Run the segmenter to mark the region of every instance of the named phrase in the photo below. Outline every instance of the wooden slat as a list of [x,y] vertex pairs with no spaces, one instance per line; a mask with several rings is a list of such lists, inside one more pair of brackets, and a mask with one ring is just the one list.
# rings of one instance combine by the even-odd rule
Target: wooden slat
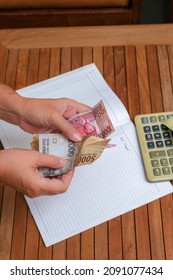
[[49,78],[49,69],[50,65],[49,67],[50,57],[50,49],[48,48],[42,48],[40,51],[40,58],[39,65],[38,78],[38,82],[40,82],[44,80]]
[[102,74],[103,76],[103,47],[97,46],[93,48],[93,61],[96,65],[99,70]]
[[31,211],[28,211],[27,226],[26,238],[25,247],[25,254],[24,259],[29,260],[34,260],[38,259],[38,253],[39,247],[38,249],[39,239],[39,235],[38,230],[36,226],[35,222],[30,212]]
[[173,45],[168,45],[167,47],[168,53],[169,63],[171,76],[172,86],[173,88]]
[[168,260],[172,260],[173,258],[173,219],[173,199],[172,195],[168,195],[162,198],[161,199],[161,204],[162,218],[163,232],[164,236],[165,254],[165,258]]
[[148,210],[147,205],[143,205],[145,206],[140,207],[135,210],[135,218],[136,236],[137,255],[137,259],[142,260],[147,260],[151,259],[150,244],[149,232],[148,221]]
[[[136,54],[135,47],[131,46],[127,46],[126,48],[125,46],[125,56],[126,70],[127,88],[128,98],[127,96],[128,102],[128,111],[132,120],[134,119],[134,117],[140,109],[139,104],[139,95],[137,79],[137,69]],[[123,259],[136,259],[137,257],[136,246],[135,225],[135,220],[134,211],[130,211],[122,216],[122,225],[123,247]]]
[[[49,78],[50,64],[50,49],[48,48],[44,48],[40,50],[40,58],[38,72],[38,82],[40,82]],[[40,238],[39,243],[39,247],[38,258],[41,259],[45,259],[47,260],[52,258],[52,246],[48,246],[50,247],[46,248],[41,237]]]
[[163,103],[163,107],[165,111],[172,111],[173,105],[173,94],[171,82],[171,78],[169,65],[168,58],[168,54],[166,46],[160,45],[158,45],[157,48],[158,54],[159,70],[160,74],[160,78],[162,93]]
[[137,259],[136,243],[135,228],[135,224],[134,211],[131,211],[123,215],[122,216],[122,240],[123,256],[122,258],[126,260],[132,260]]
[[10,258],[14,260],[16,260],[14,259],[20,260],[24,259],[25,251],[25,240],[26,236],[27,216],[27,205],[25,200],[22,194],[18,193],[17,192],[16,197],[15,211],[14,220],[14,225],[12,239],[11,250],[11,254]]
[[60,73],[62,74],[71,70],[71,48],[67,47],[66,48],[62,48],[61,51],[61,58]]
[[[120,99],[126,107],[127,109],[127,92],[126,81],[125,56],[124,47],[119,46],[115,46],[113,51],[114,57],[113,55],[114,65],[114,74],[115,78],[114,79],[115,89],[113,88]],[[121,260],[123,258],[123,254],[122,229],[122,216],[120,216],[116,218],[109,221],[109,259],[117,259]]]
[[[15,213],[14,218],[13,235],[12,242],[11,255],[11,259],[22,259],[24,258],[25,246],[25,236],[26,232],[27,216],[27,205],[23,195],[17,192],[16,194]],[[16,79],[15,88],[18,89],[26,86],[27,75],[28,63],[29,52],[26,50],[21,50],[20,52],[19,50],[18,65],[16,75]]]
[[[0,259],[10,259],[11,247],[12,238],[13,226],[14,213],[15,199],[16,191],[9,186],[5,186],[3,194],[3,198],[2,209],[1,217],[0,238]],[[7,64],[6,74],[4,78],[4,82],[13,88],[15,87],[16,72],[18,60],[18,50],[10,50],[9,53]]]
[[28,63],[29,55],[29,51],[27,50],[19,50],[18,63],[17,72],[16,70],[16,75],[15,88],[16,90],[22,88],[26,86],[27,76]]
[[103,74],[106,81],[110,88],[114,91],[115,91],[115,81],[114,64],[114,51],[112,46],[108,46],[110,47],[104,47],[103,52],[103,57],[104,65]]
[[[81,252],[80,243],[81,243],[80,238],[81,238],[80,234],[75,234],[77,235],[73,236],[67,240],[67,259],[73,260],[82,258],[80,256]],[[80,48],[72,48],[71,53],[71,68],[72,70],[82,66],[82,49]]]
[[128,98],[128,111],[132,120],[134,120],[134,118],[138,111],[139,113],[140,111],[140,104],[139,95],[138,84],[137,69],[136,54],[135,47],[129,46],[127,47],[125,47],[125,53],[126,69],[127,89],[128,95],[127,100]]
[[28,67],[27,84],[28,86],[37,82],[38,80],[38,75],[39,59],[39,49],[32,49],[31,51],[30,49],[29,56]]
[[56,76],[60,74],[60,48],[52,48],[50,51],[50,63],[49,76],[50,78]]
[[140,113],[142,114],[149,113],[151,112],[150,95],[149,89],[148,72],[147,66],[146,51],[145,46],[137,46],[136,49],[137,70],[138,84],[139,95],[140,105]]
[[121,216],[118,217],[113,219],[108,222],[109,229],[108,227],[109,239],[108,247],[109,253],[109,259],[112,260],[116,259],[117,260],[122,260],[123,256],[122,239],[122,221]]
[[[90,229],[85,231],[81,233],[81,259],[84,260],[93,260],[94,258],[94,229],[92,228]],[[90,47],[86,47],[82,48],[82,65],[84,65],[92,63],[93,57],[93,49]]]
[[[96,227],[95,228],[95,259],[108,259],[108,226],[106,222]],[[102,74],[103,75],[104,68],[103,55],[103,48],[98,47],[94,47],[93,52],[93,62],[95,63]]]
[[150,91],[151,105],[152,112],[162,112],[163,110],[162,95],[161,91],[160,78],[158,62],[157,49],[157,48],[158,47],[150,45],[152,46],[146,46],[147,57],[148,71],[148,75]]
[[8,55],[8,50],[7,48],[2,46],[1,44],[0,47],[0,62],[1,60],[0,67],[0,82],[3,83],[4,83],[6,70]]
[[[136,49],[137,74],[138,89],[139,93],[140,109],[140,113],[147,113],[151,112],[151,101],[149,87],[148,75],[147,60],[146,50],[145,46],[137,46]],[[147,205],[143,205],[145,206],[140,207],[135,210],[135,218],[136,234],[137,256],[138,259],[149,259],[151,258],[150,247],[149,230],[148,223],[148,210]],[[137,115],[138,113],[136,110],[135,114]]]
[[105,222],[95,227],[95,259],[98,260],[107,260],[109,256],[108,247],[108,226],[107,222]]
[[[121,233],[122,235],[121,228],[121,216],[117,218],[112,220],[108,222],[108,241],[109,246],[108,249],[109,255],[108,259],[121,259],[122,257],[122,238]],[[106,81],[112,90],[115,92],[115,74],[114,55],[114,48],[112,47],[104,47],[103,51],[104,71],[104,77]]]
[[74,47],[101,46],[111,46],[136,45],[163,44],[161,43],[173,44],[173,38],[172,34],[173,24],[160,24],[150,25],[144,24],[146,25],[136,25],[130,26],[126,25],[116,26],[103,26],[81,27],[45,28],[28,28],[26,34],[26,29],[18,29],[0,30],[0,43],[8,48],[26,48],[43,48],[70,47]]
[[[60,74],[61,58],[61,49],[59,48],[52,48],[50,54],[50,62],[49,77],[53,77],[58,75]],[[65,260],[66,258],[66,241],[61,241],[63,242],[59,242],[54,245],[53,244],[52,251],[52,259],[61,260]]]
[[9,52],[7,66],[6,74],[4,82],[6,83],[4,84],[6,84],[14,89],[15,87],[16,79],[17,67],[18,59],[18,55],[19,51],[17,50],[10,50]]
[[2,207],[1,219],[0,230],[0,260],[5,260],[10,259],[11,245],[12,240],[13,222],[14,215],[15,195],[15,190],[10,187],[5,186],[4,191]]
[[117,95],[120,99],[126,108],[127,109],[128,109],[128,105],[127,90],[126,75],[125,56],[125,48],[122,46],[115,46],[114,49],[114,58],[115,76],[115,91]]
[[161,259],[165,259],[164,239],[163,234],[162,223],[161,216],[160,201],[158,200],[156,200],[148,204],[149,225],[150,236],[151,248],[151,255],[152,259],[158,260]]
[[[27,222],[26,236],[25,247],[25,254],[24,259],[38,259],[38,253],[39,239],[39,235],[37,227],[31,214],[30,211],[28,211]],[[37,82],[38,75],[39,55],[39,50],[32,49],[29,53],[28,69],[27,78],[27,84],[28,86],[32,84]]]
[[[51,61],[50,67],[50,73],[57,73],[56,71],[58,71],[61,75],[63,73],[71,70],[71,48],[62,48],[64,49],[59,49],[59,51],[57,51],[55,60],[53,61],[57,61],[57,64],[58,70],[57,70],[55,65],[53,66],[52,67],[53,59]],[[67,259],[67,240],[64,240],[58,243],[53,246],[53,259]],[[54,50],[54,55],[51,51],[51,56],[53,56],[55,55],[55,51]],[[51,69],[55,69],[53,70],[51,70]],[[52,75],[54,74],[50,74]]]

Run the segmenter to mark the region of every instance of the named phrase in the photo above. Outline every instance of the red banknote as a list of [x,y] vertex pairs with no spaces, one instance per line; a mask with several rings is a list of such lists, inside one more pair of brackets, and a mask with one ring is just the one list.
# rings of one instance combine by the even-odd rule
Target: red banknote
[[107,112],[102,100],[98,103],[89,111],[75,115],[69,119],[68,120],[79,132],[81,135],[86,136],[97,136],[103,138],[107,138],[114,130],[114,128],[110,119]]

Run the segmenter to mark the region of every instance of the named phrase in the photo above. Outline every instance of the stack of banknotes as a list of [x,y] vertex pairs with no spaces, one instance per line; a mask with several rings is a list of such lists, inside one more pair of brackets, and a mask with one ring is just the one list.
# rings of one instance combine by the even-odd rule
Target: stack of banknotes
[[82,141],[78,142],[73,142],[60,133],[41,134],[33,135],[32,148],[42,153],[48,154],[52,154],[66,159],[66,164],[64,167],[55,169],[46,167],[40,167],[40,173],[45,177],[52,177],[59,176],[67,172],[77,166],[79,166],[93,163],[95,161],[100,157],[102,153],[105,148],[109,148],[115,146],[112,144],[108,144],[111,139],[106,139],[114,130],[114,128],[102,100],[89,111],[72,116],[68,121],[78,130],[83,137]]

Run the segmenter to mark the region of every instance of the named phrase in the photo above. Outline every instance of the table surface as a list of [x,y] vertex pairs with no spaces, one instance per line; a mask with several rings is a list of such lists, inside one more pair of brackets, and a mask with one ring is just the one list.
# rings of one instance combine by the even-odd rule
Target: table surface
[[[0,80],[13,88],[18,89],[93,62],[97,65],[110,87],[114,90],[126,107],[133,121],[134,116],[141,113],[168,111],[173,110],[173,25],[159,24],[155,25],[84,27],[0,30]],[[0,185],[0,259],[112,259],[173,259],[173,198],[171,194],[111,220],[65,240],[47,248],[45,247],[23,196],[8,186]]]

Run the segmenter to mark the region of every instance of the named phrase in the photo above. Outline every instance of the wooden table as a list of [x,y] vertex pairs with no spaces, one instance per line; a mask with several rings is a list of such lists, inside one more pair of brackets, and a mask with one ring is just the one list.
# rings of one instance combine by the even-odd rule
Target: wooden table
[[[69,28],[0,30],[0,80],[13,88],[18,89],[89,63],[94,62],[97,66],[110,86],[118,95],[127,108],[133,121],[135,114],[173,110],[173,25],[141,25],[135,26],[93,27],[74,27]],[[173,259],[173,199],[171,194],[98,226],[47,248],[45,247],[23,196],[9,187],[0,185],[0,259],[121,259]]]

